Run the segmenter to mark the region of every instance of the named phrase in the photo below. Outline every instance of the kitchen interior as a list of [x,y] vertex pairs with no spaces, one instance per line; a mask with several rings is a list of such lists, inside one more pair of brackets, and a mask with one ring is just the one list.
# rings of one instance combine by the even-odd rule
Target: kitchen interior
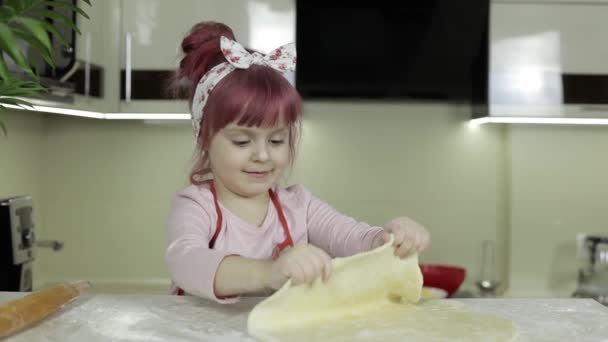
[[[452,36],[443,38],[445,55],[426,57],[438,63],[436,70],[450,70],[439,64],[462,63],[458,42],[485,42],[487,62],[478,66],[486,75],[464,91],[470,101],[446,99],[440,92],[450,88],[431,83],[427,93],[382,94],[360,90],[332,95],[303,86],[304,120],[298,159],[286,183],[301,183],[337,209],[367,223],[381,225],[394,216],[406,215],[425,225],[432,234],[431,246],[419,256],[421,264],[453,265],[466,269],[466,277],[452,297],[541,298],[590,298],[608,305],[608,184],[604,176],[608,173],[608,74],[606,33],[607,0],[495,0],[488,3],[486,20],[469,27],[457,15],[465,16],[472,8],[454,6]],[[242,44],[264,52],[295,39],[300,63],[307,63],[298,41],[296,1],[288,0],[152,0],[92,0],[92,6],[77,1],[91,19],[75,16],[81,34],[73,34],[73,53],[63,53],[66,74],[49,80],[55,90],[45,98],[31,100],[36,110],[6,109],[0,115],[8,133],[0,136],[0,198],[17,198],[13,206],[0,204],[2,208],[3,291],[33,291],[64,281],[89,280],[91,293],[122,294],[169,294],[170,281],[165,262],[165,224],[172,195],[186,185],[195,147],[186,99],[173,99],[161,90],[179,61],[177,51],[182,38],[195,23],[208,19],[229,24]],[[391,55],[391,46],[379,46],[371,53],[363,53],[390,74],[402,64]],[[20,226],[30,228],[11,233],[10,213],[21,207]],[[458,36],[461,25],[470,28],[468,37]],[[358,70],[341,71],[334,75],[356,75]],[[408,47],[408,38],[393,43]],[[315,49],[330,48],[326,42]],[[434,1],[441,7],[448,1]],[[306,48],[316,48],[310,40]]]

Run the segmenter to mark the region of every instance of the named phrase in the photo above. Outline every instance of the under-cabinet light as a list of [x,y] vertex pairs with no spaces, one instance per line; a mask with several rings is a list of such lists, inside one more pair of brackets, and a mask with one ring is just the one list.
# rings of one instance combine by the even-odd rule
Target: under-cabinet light
[[536,117],[485,117],[481,118],[473,119],[470,122],[471,125],[478,125],[490,123],[502,123],[525,124],[551,124],[574,125],[608,125],[608,118],[558,118]]
[[191,116],[187,113],[106,113],[65,108],[53,107],[38,105],[33,105],[29,106],[23,105],[22,106],[7,104],[0,104],[1,106],[12,109],[43,112],[66,115],[100,119],[117,120],[190,120]]
[[105,119],[116,120],[190,120],[191,118],[190,114],[186,113],[105,113]]

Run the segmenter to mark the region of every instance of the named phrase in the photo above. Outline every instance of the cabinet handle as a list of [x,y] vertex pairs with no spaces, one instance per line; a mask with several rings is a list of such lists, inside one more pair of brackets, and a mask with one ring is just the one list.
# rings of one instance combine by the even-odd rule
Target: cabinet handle
[[38,240],[36,243],[37,247],[48,248],[50,248],[55,251],[59,251],[63,249],[64,245],[64,241],[54,240]]
[[90,94],[90,84],[91,80],[90,76],[91,66],[91,33],[86,31],[85,38],[85,62],[84,79],[85,77],[84,84],[84,95],[88,98]]
[[131,52],[132,46],[132,36],[130,32],[126,33],[125,59],[125,102],[131,102],[131,78],[132,64],[131,66],[132,58]]

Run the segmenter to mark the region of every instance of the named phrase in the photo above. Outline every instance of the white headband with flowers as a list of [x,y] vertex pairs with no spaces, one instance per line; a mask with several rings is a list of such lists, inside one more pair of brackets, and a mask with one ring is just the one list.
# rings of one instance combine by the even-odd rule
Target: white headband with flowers
[[227,62],[221,63],[209,70],[201,79],[197,85],[191,108],[191,117],[195,135],[195,138],[198,138],[203,115],[203,111],[209,95],[215,86],[226,76],[231,72],[237,69],[246,69],[255,64],[268,66],[282,73],[294,71],[296,63],[296,53],[295,44],[291,43],[280,47],[265,55],[257,52],[249,53],[241,44],[223,36],[220,39],[220,48]]

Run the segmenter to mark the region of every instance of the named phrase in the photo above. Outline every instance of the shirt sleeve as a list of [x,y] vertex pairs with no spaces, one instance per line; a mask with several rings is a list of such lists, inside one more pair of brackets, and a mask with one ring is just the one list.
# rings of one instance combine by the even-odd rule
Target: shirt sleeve
[[382,232],[383,228],[376,226],[372,226],[364,222],[358,222],[353,218],[339,212],[328,204],[313,196],[310,192],[307,191],[307,224],[310,243],[323,249],[329,253],[332,257],[345,257],[369,250],[375,237]]
[[183,191],[174,196],[171,209],[167,223],[167,248],[165,257],[169,273],[174,284],[189,294],[214,300],[220,303],[233,303],[238,301],[238,297],[219,298],[215,295],[214,286],[215,276],[220,264],[228,254],[218,250],[210,249],[208,245],[216,226],[216,217],[213,201],[206,200],[200,195],[190,192]]

